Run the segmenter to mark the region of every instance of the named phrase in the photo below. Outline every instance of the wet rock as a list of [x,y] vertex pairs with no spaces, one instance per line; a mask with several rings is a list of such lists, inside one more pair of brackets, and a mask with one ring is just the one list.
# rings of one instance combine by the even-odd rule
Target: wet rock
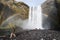
[[[51,29],[57,30],[60,29],[60,20],[59,22],[60,18],[59,19],[60,15],[60,10],[59,12],[60,6],[59,7],[60,3],[59,4],[57,0],[49,0],[45,1],[42,5],[42,11],[44,15],[48,15],[47,19],[46,18],[45,22],[43,22],[44,26],[46,26],[46,22],[48,26],[48,23],[50,23],[48,27],[50,26],[50,30]],[[48,20],[48,22],[46,21],[47,20]]]

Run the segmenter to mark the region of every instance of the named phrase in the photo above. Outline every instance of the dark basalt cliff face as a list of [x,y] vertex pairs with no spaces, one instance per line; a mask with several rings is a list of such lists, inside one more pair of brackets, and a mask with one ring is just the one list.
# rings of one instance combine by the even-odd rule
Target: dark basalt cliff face
[[[15,28],[15,31],[16,33],[22,31],[23,29],[22,30],[21,26],[23,22],[23,21],[28,19],[29,10],[29,6],[22,2],[17,2],[13,0],[0,0],[0,32],[1,34],[0,35],[7,35],[5,34],[11,35],[7,33],[10,33],[10,30],[12,32]],[[6,31],[4,30],[8,30],[8,32]],[[3,31],[4,32],[1,31],[2,29]],[[19,27],[18,25],[19,23]]]
[[0,24],[9,17],[15,14],[19,14],[22,20],[23,19],[27,19],[28,17],[29,10],[29,6],[22,2],[17,2],[13,0],[0,0],[0,17],[1,21],[0,19]]
[[60,6],[60,1],[58,0],[49,0],[45,1],[42,5],[42,10],[43,14],[44,14],[48,15],[48,19],[51,26],[50,25],[51,29],[60,29],[60,20],[59,22],[60,18],[59,19],[60,15],[60,9],[59,11],[60,7],[59,4]]

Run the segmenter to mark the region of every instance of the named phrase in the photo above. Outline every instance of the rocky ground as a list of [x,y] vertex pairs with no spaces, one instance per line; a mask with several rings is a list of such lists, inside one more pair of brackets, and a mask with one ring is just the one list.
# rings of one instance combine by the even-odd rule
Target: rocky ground
[[19,33],[19,34],[16,39],[17,40],[60,40],[60,32],[59,31],[49,30],[29,30],[31,31],[26,31]]
[[[60,32],[59,31],[54,31],[54,30],[29,30],[29,31],[24,31],[24,32],[21,32],[17,34],[17,37],[14,39],[13,40],[60,40]],[[10,40],[10,39],[6,39],[6,40]],[[1,39],[0,39],[1,40]],[[5,40],[5,39],[4,40]]]

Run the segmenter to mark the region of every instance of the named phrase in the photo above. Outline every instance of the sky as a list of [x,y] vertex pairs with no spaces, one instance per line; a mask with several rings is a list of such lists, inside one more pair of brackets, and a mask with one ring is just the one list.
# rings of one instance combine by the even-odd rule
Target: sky
[[19,2],[20,1],[24,2],[25,3],[29,6],[32,7],[32,6],[36,6],[40,5],[45,1],[47,0],[15,0]]

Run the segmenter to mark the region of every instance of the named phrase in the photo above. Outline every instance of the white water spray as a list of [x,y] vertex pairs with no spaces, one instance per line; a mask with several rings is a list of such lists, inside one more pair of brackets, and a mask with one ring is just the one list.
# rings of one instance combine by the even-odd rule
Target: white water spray
[[[16,15],[14,15],[8,18],[7,19],[4,23],[3,21],[3,26],[6,22],[7,24],[11,22],[17,26],[25,30],[28,29],[28,30],[39,29],[44,29],[42,26],[42,16],[41,7],[39,6],[35,7],[30,7],[29,10],[29,18],[25,20],[22,20],[18,14]],[[15,19],[16,19],[16,20],[15,21]]]
[[34,28],[40,29],[44,29],[42,26],[42,16],[41,7],[39,6],[35,7],[30,7],[29,12],[30,10],[29,15],[29,27],[33,28],[36,29]]

